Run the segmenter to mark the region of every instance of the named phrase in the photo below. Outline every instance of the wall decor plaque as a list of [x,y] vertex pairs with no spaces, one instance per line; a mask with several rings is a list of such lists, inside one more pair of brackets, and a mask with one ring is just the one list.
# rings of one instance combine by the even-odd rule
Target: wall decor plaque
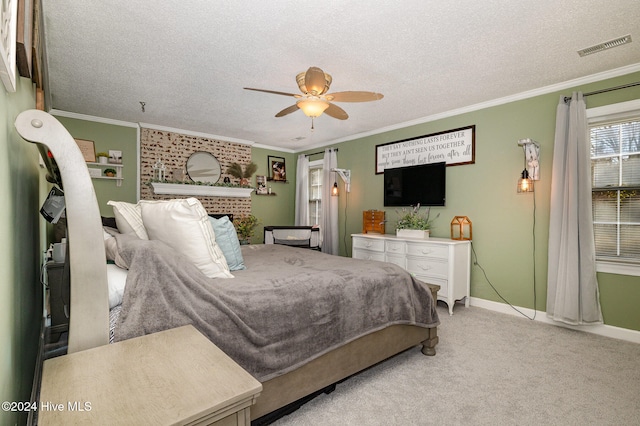
[[475,160],[475,125],[470,126],[388,143],[376,145],[376,174],[382,174],[386,168],[398,168],[440,162],[446,162],[448,166],[453,165],[473,164]]

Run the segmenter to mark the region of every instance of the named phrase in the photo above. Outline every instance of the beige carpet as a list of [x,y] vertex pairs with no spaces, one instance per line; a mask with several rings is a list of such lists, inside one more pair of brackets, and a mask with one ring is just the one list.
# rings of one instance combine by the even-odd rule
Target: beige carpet
[[279,426],[302,425],[640,425],[640,345],[567,329],[474,307],[456,306],[451,318],[444,307],[438,306],[442,325],[439,329],[440,340],[435,357],[424,357],[417,348],[409,350],[338,385],[333,393],[319,396],[296,411],[274,423]]

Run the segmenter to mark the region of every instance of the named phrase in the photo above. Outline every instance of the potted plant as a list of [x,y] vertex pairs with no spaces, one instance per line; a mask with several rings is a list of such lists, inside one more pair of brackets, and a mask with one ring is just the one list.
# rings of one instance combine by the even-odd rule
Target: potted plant
[[251,214],[247,215],[239,216],[234,217],[233,222],[241,245],[250,244],[250,240],[254,233],[255,228],[259,222],[258,218]]
[[432,225],[432,221],[437,218],[439,214],[433,219],[430,218],[430,209],[427,207],[424,212],[420,212],[420,203],[410,209],[404,208],[401,211],[395,210],[400,216],[397,223],[396,230],[396,234],[398,237],[411,238],[429,238],[430,229]]
[[108,153],[104,152],[97,152],[96,155],[98,163],[104,164],[108,163]]
[[255,173],[257,169],[257,165],[252,162],[245,166],[244,171],[240,164],[234,162],[228,167],[226,172],[231,175],[239,179],[240,179],[240,185],[249,185],[249,178]]
[[111,168],[108,168],[104,170],[103,174],[108,177],[116,177],[116,173],[117,173],[115,169]]

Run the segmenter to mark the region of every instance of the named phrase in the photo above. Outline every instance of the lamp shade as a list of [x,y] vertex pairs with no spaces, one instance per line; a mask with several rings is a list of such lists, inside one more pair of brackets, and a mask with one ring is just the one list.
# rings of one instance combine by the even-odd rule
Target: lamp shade
[[331,190],[331,195],[334,196],[338,196],[339,194],[339,190],[337,182],[334,182],[333,186]]
[[521,178],[518,180],[517,191],[519,193],[527,193],[534,192],[534,184],[532,179],[530,179],[528,172],[525,168],[521,174]]
[[303,112],[307,117],[315,118],[321,115],[329,106],[328,102],[318,98],[313,97],[311,98],[301,99],[296,102],[296,104]]

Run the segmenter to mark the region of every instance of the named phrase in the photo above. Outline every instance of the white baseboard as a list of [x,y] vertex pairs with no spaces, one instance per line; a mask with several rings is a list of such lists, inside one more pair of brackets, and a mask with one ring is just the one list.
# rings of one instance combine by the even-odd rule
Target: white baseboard
[[[560,322],[554,321],[546,316],[546,312],[542,311],[536,311],[532,309],[519,307],[515,307],[519,311],[531,319],[545,323],[571,329],[590,333],[640,344],[640,331],[627,329],[604,324],[600,325],[592,325],[574,326]],[[509,305],[502,303],[478,298],[470,297],[470,305],[502,313],[523,317],[521,314]]]

